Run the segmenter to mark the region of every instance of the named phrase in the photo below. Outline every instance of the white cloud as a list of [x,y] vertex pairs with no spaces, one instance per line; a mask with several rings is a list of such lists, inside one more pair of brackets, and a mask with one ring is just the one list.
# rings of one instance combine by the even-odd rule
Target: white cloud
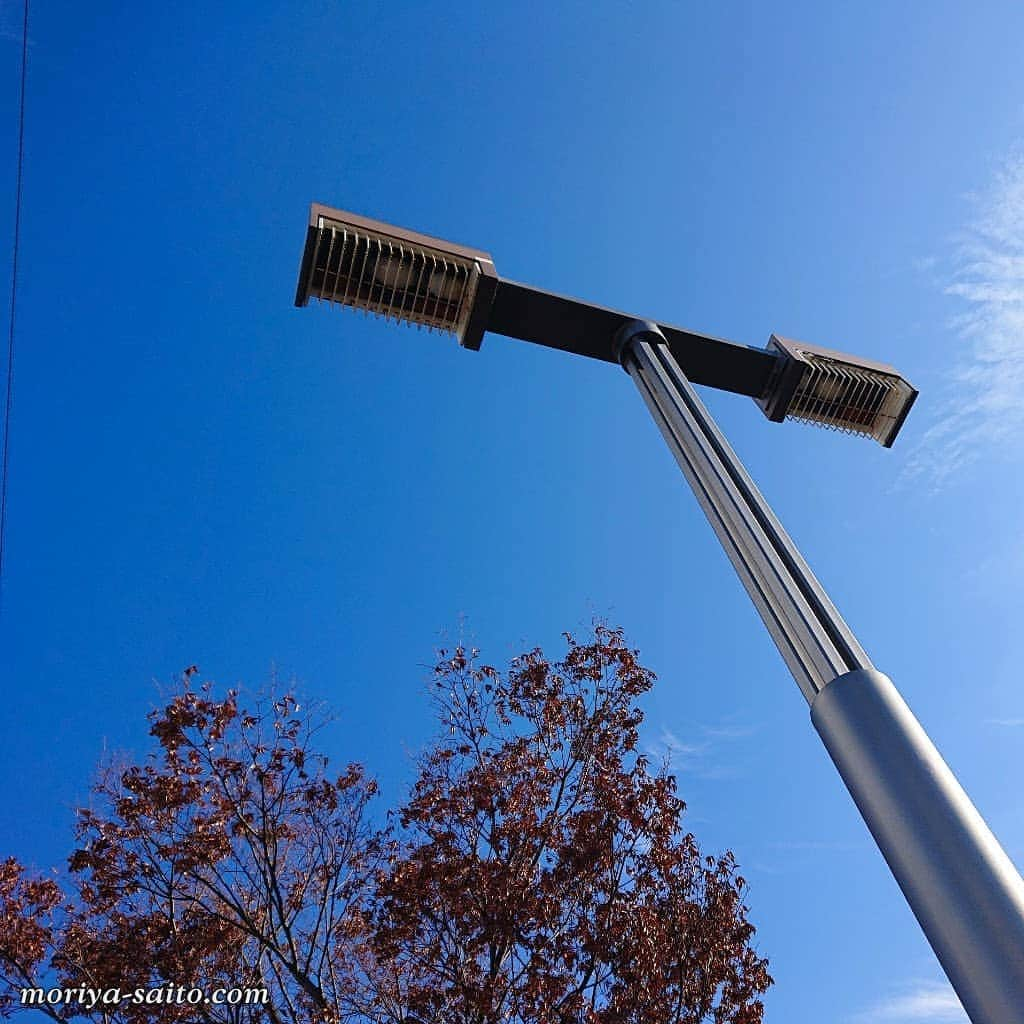
[[673,771],[686,770],[703,757],[711,745],[707,743],[684,743],[670,729],[662,728],[657,744],[648,748],[649,755],[658,760],[664,760]]
[[758,725],[724,725],[720,726],[705,726],[701,727],[702,734],[711,740],[735,740],[747,738],[758,732],[762,728]]
[[744,725],[724,724],[714,726],[700,725],[694,730],[700,738],[695,742],[684,742],[669,729],[663,727],[657,742],[647,746],[646,752],[654,762],[664,762],[673,773],[709,780],[733,778],[740,773],[735,759],[721,757],[723,745],[746,739],[759,731],[760,725]]
[[1024,727],[1024,717],[1020,717],[1018,718],[1000,718],[988,719],[989,723],[997,726],[1010,728],[1019,727]]
[[801,852],[805,851],[818,852],[850,852],[862,849],[862,845],[849,842],[811,839],[809,840],[793,840],[771,841],[766,844],[769,849],[787,852]]
[[954,361],[948,377],[948,393],[936,411],[936,422],[927,430],[909,458],[907,477],[924,477],[937,486],[983,452],[1019,455],[1024,449],[1020,439],[1024,436],[1024,150],[1005,161],[986,192],[974,197],[977,213],[960,240],[955,256],[955,272],[945,288],[947,294],[960,298],[966,307],[951,323],[964,348]]
[[901,993],[892,996],[851,1018],[853,1024],[971,1024],[951,987],[945,982],[922,982],[909,987]]

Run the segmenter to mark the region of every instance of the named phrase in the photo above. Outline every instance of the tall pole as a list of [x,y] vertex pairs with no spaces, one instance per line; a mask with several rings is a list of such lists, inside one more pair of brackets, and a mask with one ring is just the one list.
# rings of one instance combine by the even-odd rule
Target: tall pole
[[621,363],[634,381],[808,704],[814,725],[973,1024],[1024,1024],[1024,881],[896,689],[873,665],[726,441],[673,356],[658,325],[635,320],[621,328],[614,344]]
[[773,335],[763,351],[668,325],[636,320],[629,315],[499,278],[489,254],[320,204],[312,204],[296,295],[300,307],[313,298],[456,335],[462,346],[476,351],[487,331],[621,364],[634,380],[811,709],[811,719],[974,1024],[1024,1024],[1024,882],[889,680],[877,672],[698,398],[690,381],[753,397],[771,421],[794,418],[870,437],[890,447],[918,393],[893,367]]

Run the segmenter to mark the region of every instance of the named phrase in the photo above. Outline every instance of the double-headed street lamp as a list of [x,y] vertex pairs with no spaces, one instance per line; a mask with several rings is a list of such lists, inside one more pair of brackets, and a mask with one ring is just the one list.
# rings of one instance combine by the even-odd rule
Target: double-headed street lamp
[[890,447],[918,394],[892,367],[772,335],[766,349],[753,348],[617,312],[499,278],[489,254],[317,204],[312,206],[296,297],[298,307],[314,298],[457,336],[462,347],[478,350],[486,331],[621,364],[634,381],[808,704],[815,726],[973,1024],[1024,1024],[1024,881],[888,678],[876,670],[695,393],[693,382],[753,397],[771,421],[791,418],[874,439]]

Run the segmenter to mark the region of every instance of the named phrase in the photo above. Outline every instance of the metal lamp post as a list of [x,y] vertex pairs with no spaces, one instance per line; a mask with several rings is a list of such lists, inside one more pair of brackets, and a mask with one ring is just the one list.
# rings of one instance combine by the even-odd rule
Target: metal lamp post
[[1024,881],[888,678],[876,670],[698,398],[693,382],[753,397],[771,421],[793,418],[892,444],[918,393],[891,367],[772,335],[766,350],[752,348],[559,296],[499,278],[489,254],[324,206],[312,206],[296,299],[300,307],[314,298],[454,335],[464,347],[478,350],[487,331],[620,364],[635,383],[808,704],[813,723],[973,1024],[1024,1024]]

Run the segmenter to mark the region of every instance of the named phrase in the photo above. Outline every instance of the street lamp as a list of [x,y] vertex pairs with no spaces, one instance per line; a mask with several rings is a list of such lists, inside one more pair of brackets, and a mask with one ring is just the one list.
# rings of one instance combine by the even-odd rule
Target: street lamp
[[427,329],[455,334],[463,348],[479,349],[486,331],[621,364],[633,379],[809,706],[812,721],[973,1024],[1024,1024],[1024,882],[890,680],[875,669],[697,396],[693,382],[753,397],[771,421],[791,418],[866,437],[891,447],[918,393],[891,367],[773,335],[761,350],[636,317],[499,278],[489,254],[314,203],[311,211],[296,297],[298,307],[315,298]]

